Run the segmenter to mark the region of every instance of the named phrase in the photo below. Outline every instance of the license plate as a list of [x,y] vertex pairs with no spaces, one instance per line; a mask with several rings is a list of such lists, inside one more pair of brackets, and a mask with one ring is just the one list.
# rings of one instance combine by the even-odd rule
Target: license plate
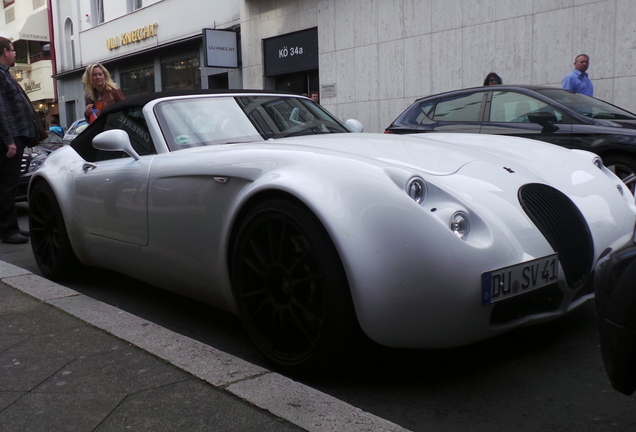
[[557,281],[558,273],[558,254],[554,254],[548,256],[518,264],[487,272],[482,273],[482,305],[487,305],[519,295],[542,287],[553,283]]

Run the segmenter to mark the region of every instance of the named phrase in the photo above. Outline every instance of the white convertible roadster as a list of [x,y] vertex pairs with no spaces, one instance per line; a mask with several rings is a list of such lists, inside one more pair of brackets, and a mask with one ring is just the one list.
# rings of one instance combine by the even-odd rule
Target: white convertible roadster
[[52,153],[32,178],[29,189],[30,223],[33,252],[43,275],[55,279],[71,276],[78,264],[111,269],[238,314],[260,351],[278,366],[305,371],[337,361],[354,347],[352,341],[365,337],[389,347],[432,348],[453,347],[482,340],[522,326],[560,317],[592,297],[594,268],[600,258],[631,241],[635,223],[634,197],[620,180],[593,154],[520,138],[469,134],[395,135],[355,133],[308,98],[256,91],[213,93],[203,91],[190,94],[155,94],[124,101],[111,107],[69,145]]

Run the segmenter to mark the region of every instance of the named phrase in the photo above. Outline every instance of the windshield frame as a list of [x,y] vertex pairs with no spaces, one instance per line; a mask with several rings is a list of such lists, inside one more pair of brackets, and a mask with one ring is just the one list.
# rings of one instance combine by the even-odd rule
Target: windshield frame
[[192,147],[252,142],[303,135],[346,133],[352,132],[347,126],[316,103],[306,98],[291,95],[243,94],[212,96],[205,95],[185,98],[174,98],[158,101],[152,108],[165,141],[171,151]]
[[631,120],[636,121],[636,114],[599,99],[582,94],[570,92],[566,90],[554,88],[555,89],[540,89],[534,90],[539,94],[563,105],[579,114],[588,118],[610,120]]

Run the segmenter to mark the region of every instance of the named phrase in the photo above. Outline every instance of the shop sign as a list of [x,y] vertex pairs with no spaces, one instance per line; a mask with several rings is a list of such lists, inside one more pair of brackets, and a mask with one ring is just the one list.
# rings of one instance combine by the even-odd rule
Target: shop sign
[[318,37],[317,28],[313,28],[306,30],[287,34],[263,40],[264,60],[265,75],[270,76],[302,71],[309,70],[318,69]]
[[26,80],[24,84],[24,89],[26,93],[29,93],[41,90],[41,83],[37,82],[33,80]]
[[203,38],[206,49],[205,66],[208,67],[234,68],[238,68],[238,48],[237,33],[232,30],[203,29]]
[[157,37],[157,23],[155,23],[127,32],[123,33],[119,36],[110,37],[106,41],[107,49],[112,50],[124,45],[142,41],[151,37]]

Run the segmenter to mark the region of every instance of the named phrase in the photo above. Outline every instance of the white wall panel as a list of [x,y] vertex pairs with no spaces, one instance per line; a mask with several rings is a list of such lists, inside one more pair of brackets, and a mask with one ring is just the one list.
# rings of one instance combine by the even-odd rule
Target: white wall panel
[[490,72],[494,71],[501,75],[501,71],[497,68],[496,59],[497,49],[496,28],[496,23],[490,21],[490,23],[472,26],[464,28],[462,38],[463,45],[462,49],[463,55],[461,63],[463,65],[462,82],[463,87],[481,86],[486,75]]
[[432,52],[431,45],[431,34],[404,39],[404,79],[405,97],[411,99],[424,96],[432,93],[432,71],[435,66],[431,59]]
[[403,40],[398,40],[379,44],[379,62],[378,89],[377,98],[381,100],[404,97],[404,44]]
[[563,77],[572,70],[574,57],[572,53],[574,12],[571,8],[557,10],[547,13],[536,14],[533,19],[532,66],[532,77],[531,84],[560,84]]
[[461,28],[463,21],[463,13],[464,7],[463,0],[433,0],[432,7],[432,32],[448,31],[446,30]]

